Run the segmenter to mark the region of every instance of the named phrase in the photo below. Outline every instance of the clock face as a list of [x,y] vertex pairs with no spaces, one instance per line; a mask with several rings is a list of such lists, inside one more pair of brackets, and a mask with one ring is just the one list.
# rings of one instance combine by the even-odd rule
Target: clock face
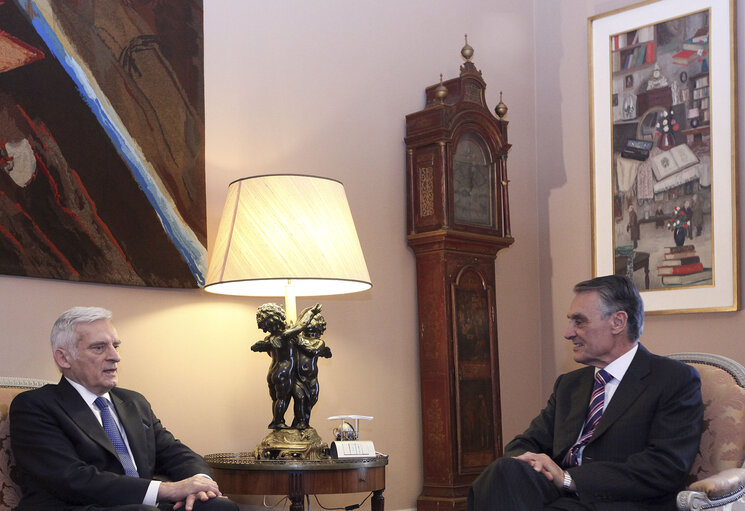
[[465,134],[459,141],[454,158],[453,173],[453,194],[454,216],[455,222],[483,226],[492,226],[492,221],[493,188],[491,176],[492,165],[488,160],[478,135],[472,134]]

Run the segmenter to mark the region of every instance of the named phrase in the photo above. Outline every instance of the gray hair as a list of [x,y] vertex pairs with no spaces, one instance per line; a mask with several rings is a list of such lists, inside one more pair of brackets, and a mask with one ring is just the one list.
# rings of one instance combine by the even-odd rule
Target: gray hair
[[628,336],[631,341],[636,341],[641,337],[644,323],[644,307],[642,299],[632,280],[625,276],[607,275],[584,281],[575,285],[574,289],[575,293],[594,291],[598,292],[601,300],[604,316],[607,317],[617,311],[624,311],[627,315]]
[[112,317],[112,312],[106,309],[99,307],[82,307],[78,306],[63,312],[55,322],[52,328],[50,339],[53,350],[60,349],[64,349],[71,353],[76,357],[77,353],[76,347],[79,340],[76,330],[77,323],[90,323],[100,320],[110,320]]

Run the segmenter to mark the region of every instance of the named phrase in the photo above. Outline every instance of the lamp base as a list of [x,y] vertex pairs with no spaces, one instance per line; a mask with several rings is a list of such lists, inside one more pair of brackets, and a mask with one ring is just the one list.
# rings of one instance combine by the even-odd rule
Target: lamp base
[[324,443],[314,428],[310,427],[301,430],[292,428],[275,430],[268,434],[255,449],[254,453],[257,459],[286,459],[309,460],[321,460],[330,458],[328,445]]

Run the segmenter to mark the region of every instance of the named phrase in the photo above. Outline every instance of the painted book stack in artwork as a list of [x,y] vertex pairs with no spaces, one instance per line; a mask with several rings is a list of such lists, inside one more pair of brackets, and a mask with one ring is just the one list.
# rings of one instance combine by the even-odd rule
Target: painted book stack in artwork
[[664,255],[664,259],[661,264],[657,268],[658,274],[661,278],[664,285],[681,285],[698,283],[712,278],[712,272],[710,268],[704,268],[702,263],[696,252],[694,245],[682,245],[684,246],[667,247],[667,251]]

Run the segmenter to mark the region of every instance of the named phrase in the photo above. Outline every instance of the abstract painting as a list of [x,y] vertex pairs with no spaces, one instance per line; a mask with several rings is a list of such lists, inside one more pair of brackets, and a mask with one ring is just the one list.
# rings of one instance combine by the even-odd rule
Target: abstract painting
[[206,267],[206,210],[204,166],[203,14],[202,0],[114,0],[110,1],[0,0],[0,274],[135,286],[194,288],[203,284]]

